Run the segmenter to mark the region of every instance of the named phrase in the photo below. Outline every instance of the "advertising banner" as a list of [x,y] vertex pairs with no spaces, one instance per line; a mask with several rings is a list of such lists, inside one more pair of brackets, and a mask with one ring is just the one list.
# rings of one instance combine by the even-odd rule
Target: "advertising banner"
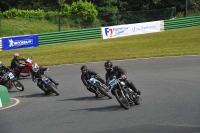
[[32,34],[34,35],[17,36],[6,37],[2,38],[2,42],[3,50],[10,50],[17,49],[26,48],[37,47],[38,45],[38,35],[36,34]]
[[134,24],[120,25],[116,26],[104,27],[101,28],[102,32],[102,35],[103,39],[113,38],[127,36],[141,34],[143,34],[155,32],[159,32],[161,31],[160,28],[160,21],[153,21],[151,22],[140,23]]

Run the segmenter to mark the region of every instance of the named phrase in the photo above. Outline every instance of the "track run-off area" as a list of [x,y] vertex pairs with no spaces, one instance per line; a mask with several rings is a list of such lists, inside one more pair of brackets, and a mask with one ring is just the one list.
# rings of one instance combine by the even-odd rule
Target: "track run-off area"
[[[152,133],[196,133],[200,132],[200,56],[184,56],[180,57],[172,57],[156,58],[129,60],[112,61],[114,66],[120,66],[127,71],[127,76],[141,92],[141,98],[142,100],[140,105],[134,105],[128,110],[122,109],[114,96],[113,99],[103,98],[96,98],[94,94],[88,91],[81,81],[81,73],[80,68],[83,64],[62,65],[56,66],[49,66],[50,70],[47,74],[61,84],[58,87],[59,96],[51,95],[45,95],[29,77],[19,80],[23,83],[25,90],[21,92],[14,88],[9,93],[10,97],[17,99],[20,101],[17,105],[4,109],[0,110],[0,133],[83,133]],[[105,75],[104,62],[97,62],[95,63],[85,63],[89,69],[96,71],[105,80]]]

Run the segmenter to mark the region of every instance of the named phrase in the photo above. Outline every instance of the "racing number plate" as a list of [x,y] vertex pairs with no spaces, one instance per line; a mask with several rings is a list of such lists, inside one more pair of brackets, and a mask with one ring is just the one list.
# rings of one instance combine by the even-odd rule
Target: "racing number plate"
[[46,84],[47,84],[51,81],[47,78],[44,80]]
[[11,73],[9,73],[9,78],[12,79],[14,78],[14,75]]
[[112,79],[109,83],[109,84],[112,88],[116,83],[116,79]]

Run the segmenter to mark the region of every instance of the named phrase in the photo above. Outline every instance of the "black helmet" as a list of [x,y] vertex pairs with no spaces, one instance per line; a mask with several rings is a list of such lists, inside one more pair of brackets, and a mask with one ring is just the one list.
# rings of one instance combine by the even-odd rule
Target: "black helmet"
[[[80,70],[82,71],[83,74],[86,74],[87,70],[87,66],[86,65],[82,65],[84,66],[81,66]],[[86,72],[83,72],[84,71],[86,70]]]
[[[109,60],[104,63],[105,69],[107,71],[111,71],[113,66],[112,62]],[[108,67],[109,67],[109,68],[108,69]]]

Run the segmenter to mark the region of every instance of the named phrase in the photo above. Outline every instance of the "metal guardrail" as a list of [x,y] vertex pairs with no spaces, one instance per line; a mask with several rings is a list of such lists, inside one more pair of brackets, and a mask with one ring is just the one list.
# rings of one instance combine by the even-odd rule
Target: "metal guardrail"
[[0,50],[1,52],[3,48],[2,45],[2,38],[0,38]]
[[168,30],[175,29],[184,28],[196,26],[200,25],[200,16],[193,16],[191,17],[180,18],[169,20],[164,20],[164,30]]
[[101,29],[99,28],[91,28],[87,29],[75,30],[67,31],[55,32],[39,34],[38,36],[39,38],[39,44],[40,46],[43,45],[57,44],[62,43],[77,41],[89,40],[94,39],[100,39],[102,38],[101,33]]

